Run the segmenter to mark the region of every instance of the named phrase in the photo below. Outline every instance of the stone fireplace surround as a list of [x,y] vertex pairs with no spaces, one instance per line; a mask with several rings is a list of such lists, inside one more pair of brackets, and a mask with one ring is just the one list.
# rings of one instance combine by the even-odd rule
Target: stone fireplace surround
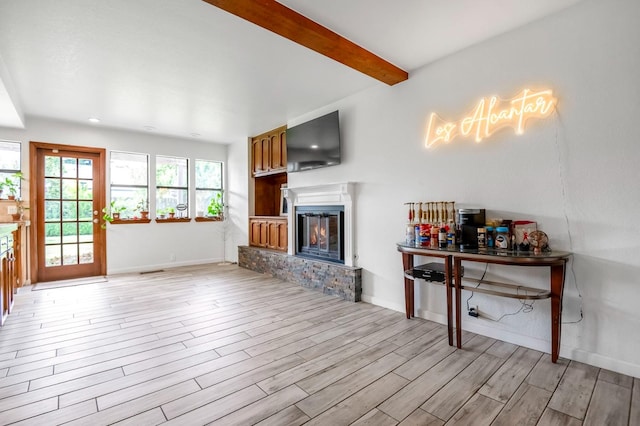
[[[237,249],[239,266],[262,273],[266,273],[284,280],[296,283],[304,287],[317,289],[326,294],[335,295],[347,300],[356,302],[360,300],[362,289],[362,269],[354,266],[355,253],[354,246],[354,213],[353,204],[355,183],[346,183],[328,184],[313,186],[283,188],[288,207],[288,254],[254,247],[241,246]],[[326,261],[308,259],[296,256],[295,206],[328,206],[344,206],[344,265]]]

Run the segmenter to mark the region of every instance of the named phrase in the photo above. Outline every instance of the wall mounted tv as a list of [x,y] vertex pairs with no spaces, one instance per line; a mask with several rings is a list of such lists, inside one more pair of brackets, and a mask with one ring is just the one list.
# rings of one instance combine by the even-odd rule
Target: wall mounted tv
[[338,110],[328,114],[290,128],[286,129],[287,161],[287,172],[296,172],[341,164],[339,115]]

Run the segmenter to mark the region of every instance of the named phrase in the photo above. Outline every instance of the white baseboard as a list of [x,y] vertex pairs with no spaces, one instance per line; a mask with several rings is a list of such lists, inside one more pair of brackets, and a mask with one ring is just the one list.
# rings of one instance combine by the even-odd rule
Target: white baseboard
[[[405,307],[406,306],[394,303],[391,303],[386,300],[362,294],[360,299],[364,302],[379,306],[396,311],[400,312],[405,313]],[[416,314],[417,317],[428,320],[447,325],[446,315],[440,314],[422,310],[419,310]]]
[[597,367],[638,378],[640,378],[640,364],[635,364],[619,360],[599,354],[588,352],[578,348],[567,347],[561,345],[560,356],[564,358],[570,359]]
[[[561,344],[560,357],[580,362],[600,368],[631,376],[640,378],[640,365],[616,359],[596,353],[588,352],[582,349],[570,347]],[[463,320],[463,333],[467,331],[539,351],[545,353],[550,353],[551,349],[550,341],[494,328],[475,321],[467,321]],[[405,313],[405,306],[382,299],[362,294],[361,301]],[[419,310],[415,313],[417,317],[447,325],[446,315],[423,310]]]
[[491,327],[475,322],[463,321],[463,333],[466,331],[514,344],[546,353],[550,353],[551,349],[551,345],[550,341],[520,334]]
[[447,320],[446,315],[441,314],[428,311],[424,310],[418,310],[416,314],[417,317],[425,319],[431,321],[436,322],[440,324],[447,325]]
[[163,263],[161,264],[145,265],[136,266],[131,268],[112,268],[108,269],[107,275],[123,274],[128,273],[138,273],[152,271],[162,269],[166,269],[184,266],[190,266],[203,264],[223,262],[223,258],[211,258],[209,259],[201,259],[188,261],[176,262]]
[[392,303],[386,300],[362,294],[361,297],[361,301],[368,303],[385,308],[400,312],[405,312],[405,308],[403,305]]

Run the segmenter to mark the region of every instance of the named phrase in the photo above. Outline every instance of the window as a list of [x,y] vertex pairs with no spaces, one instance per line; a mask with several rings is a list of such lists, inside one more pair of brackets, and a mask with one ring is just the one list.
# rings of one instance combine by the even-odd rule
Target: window
[[161,156],[156,156],[156,217],[173,212],[178,217],[189,217],[188,204],[188,160],[184,158]]
[[0,182],[6,182],[8,180],[14,183],[17,187],[15,194],[11,194],[6,187],[0,187],[4,189],[2,195],[5,199],[9,195],[15,195],[18,199],[21,194],[21,178],[14,175],[20,172],[21,160],[21,143],[3,140],[0,140]]
[[148,206],[148,156],[144,154],[120,152],[111,152],[110,171],[111,184],[110,193],[110,200],[114,202],[116,207],[125,207],[125,210],[121,213],[121,217],[126,218],[138,217],[142,206]]
[[204,216],[208,214],[208,207],[211,201],[218,193],[222,193],[223,188],[222,169],[222,162],[202,160],[195,160],[195,176],[196,198],[196,208],[197,216]]

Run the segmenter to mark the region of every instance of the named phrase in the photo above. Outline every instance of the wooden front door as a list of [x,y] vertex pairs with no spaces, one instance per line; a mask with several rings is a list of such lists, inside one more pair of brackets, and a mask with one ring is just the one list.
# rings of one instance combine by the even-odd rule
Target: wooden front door
[[106,233],[101,227],[101,211],[105,204],[105,149],[31,142],[30,148],[31,172],[30,196],[33,241],[31,253],[32,281],[38,282],[106,275]]

